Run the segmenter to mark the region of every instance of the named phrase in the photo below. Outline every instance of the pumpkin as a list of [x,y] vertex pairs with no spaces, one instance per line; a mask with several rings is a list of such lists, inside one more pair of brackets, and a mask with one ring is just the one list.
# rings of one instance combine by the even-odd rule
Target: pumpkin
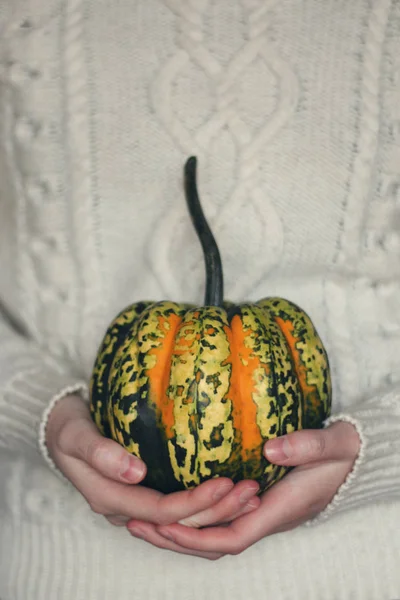
[[331,411],[331,383],[327,353],[309,317],[298,306],[283,298],[271,297],[252,303],[234,304],[223,301],[223,277],[219,251],[201,208],[196,185],[196,159],[192,156],[185,165],[185,191],[190,214],[204,251],[207,278],[205,304],[199,307],[167,301],[135,303],[121,311],[109,326],[97,355],[90,385],[90,412],[101,433],[118,442],[131,453],[143,459],[148,468],[143,485],[168,493],[193,487],[212,477],[227,476],[234,480],[251,479],[258,481],[262,492],[283,477],[290,468],[271,464],[263,457],[262,449],[266,440],[303,428],[320,428]]

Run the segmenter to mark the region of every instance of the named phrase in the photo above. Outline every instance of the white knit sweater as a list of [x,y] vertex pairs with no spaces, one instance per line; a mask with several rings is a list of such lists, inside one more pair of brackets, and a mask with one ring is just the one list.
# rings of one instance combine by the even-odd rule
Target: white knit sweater
[[[400,597],[400,5],[399,0],[175,0],[0,0],[0,349],[0,600],[203,600],[272,599],[279,600],[394,600]],[[93,514],[77,491],[55,475],[47,458],[42,434],[51,403],[64,392],[87,386],[98,345],[110,319],[127,303],[146,298],[202,302],[204,278],[201,251],[185,209],[181,167],[192,152],[199,157],[199,185],[205,211],[219,243],[224,263],[227,298],[238,301],[277,294],[297,302],[310,314],[328,350],[333,373],[335,416],[353,421],[362,437],[362,450],[353,472],[316,523],[264,539],[241,555],[211,562],[158,550]]]

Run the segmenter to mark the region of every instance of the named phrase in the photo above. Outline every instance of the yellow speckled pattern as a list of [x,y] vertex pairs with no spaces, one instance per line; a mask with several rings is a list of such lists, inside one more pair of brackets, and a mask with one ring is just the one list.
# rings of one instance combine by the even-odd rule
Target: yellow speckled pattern
[[263,491],[283,476],[289,469],[270,464],[262,455],[262,446],[267,439],[299,429],[320,427],[330,411],[331,387],[327,355],[316,331],[307,315],[293,303],[279,298],[267,298],[255,304],[234,305],[227,303],[222,307],[194,307],[167,302],[135,304],[120,313],[108,329],[98,353],[91,382],[91,413],[100,431],[146,462],[148,469],[145,485],[167,492],[190,488],[211,477],[227,476],[236,481],[243,479],[257,479]]

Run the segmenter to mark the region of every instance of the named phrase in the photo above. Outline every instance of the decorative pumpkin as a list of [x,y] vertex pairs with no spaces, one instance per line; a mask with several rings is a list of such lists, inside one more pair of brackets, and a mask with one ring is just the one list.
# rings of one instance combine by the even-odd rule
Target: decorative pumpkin
[[123,310],[110,325],[98,352],[91,381],[91,414],[99,430],[145,462],[149,471],[143,484],[166,493],[192,487],[212,477],[227,476],[236,482],[242,479],[258,480],[261,492],[280,479],[289,469],[269,463],[261,454],[265,440],[303,428],[319,428],[330,413],[331,385],[327,353],[309,317],[296,305],[282,298],[267,298],[253,304],[234,305],[223,301],[223,282],[221,261],[217,246],[202,212],[196,188],[196,159],[192,156],[185,165],[185,191],[190,214],[204,250],[207,276],[205,306],[196,307],[168,302],[139,302]]

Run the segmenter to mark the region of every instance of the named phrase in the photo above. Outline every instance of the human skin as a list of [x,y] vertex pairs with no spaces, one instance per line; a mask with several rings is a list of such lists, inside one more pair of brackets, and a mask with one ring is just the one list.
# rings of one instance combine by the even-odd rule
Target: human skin
[[259,488],[255,481],[241,481],[235,485],[227,477],[210,480],[193,489],[166,495],[139,485],[146,473],[146,466],[141,460],[131,455],[117,443],[102,436],[93,423],[87,405],[77,396],[68,396],[56,404],[51,413],[46,430],[46,441],[49,452],[56,465],[85,498],[94,512],[103,515],[113,525],[126,527],[132,535],[161,548],[214,560],[229,554],[238,554],[264,537],[294,528],[317,515],[327,506],[352,469],[360,448],[360,439],[354,427],[349,422],[339,421],[324,429],[298,431],[267,442],[264,447],[265,455],[272,463],[296,467],[260,497],[256,496]]
[[[254,510],[259,506],[260,500],[256,495],[260,487],[253,481],[243,481],[236,485],[228,478],[220,478],[207,481],[194,489],[166,495],[140,485],[146,473],[146,465],[139,459],[131,455],[115,441],[107,439],[100,434],[92,420],[87,406],[79,396],[70,395],[59,401],[51,412],[46,429],[46,444],[50,455],[57,467],[84,497],[93,511],[104,516],[114,526],[126,526],[132,519],[155,526],[181,522],[198,514],[209,523],[229,522],[239,516]],[[208,558],[208,553],[195,551],[194,554]],[[191,554],[190,548],[185,550],[186,554]]]
[[213,560],[229,555],[239,554],[264,537],[292,529],[315,517],[327,506],[352,469],[360,449],[360,440],[355,428],[351,423],[338,421],[325,429],[298,431],[267,442],[264,447],[265,456],[273,463],[296,467],[261,496],[259,508],[248,514],[238,516],[225,526],[212,523],[213,514],[208,509],[175,524],[159,525],[132,520],[127,525],[132,535],[142,538],[159,547],[182,553],[193,554]]

